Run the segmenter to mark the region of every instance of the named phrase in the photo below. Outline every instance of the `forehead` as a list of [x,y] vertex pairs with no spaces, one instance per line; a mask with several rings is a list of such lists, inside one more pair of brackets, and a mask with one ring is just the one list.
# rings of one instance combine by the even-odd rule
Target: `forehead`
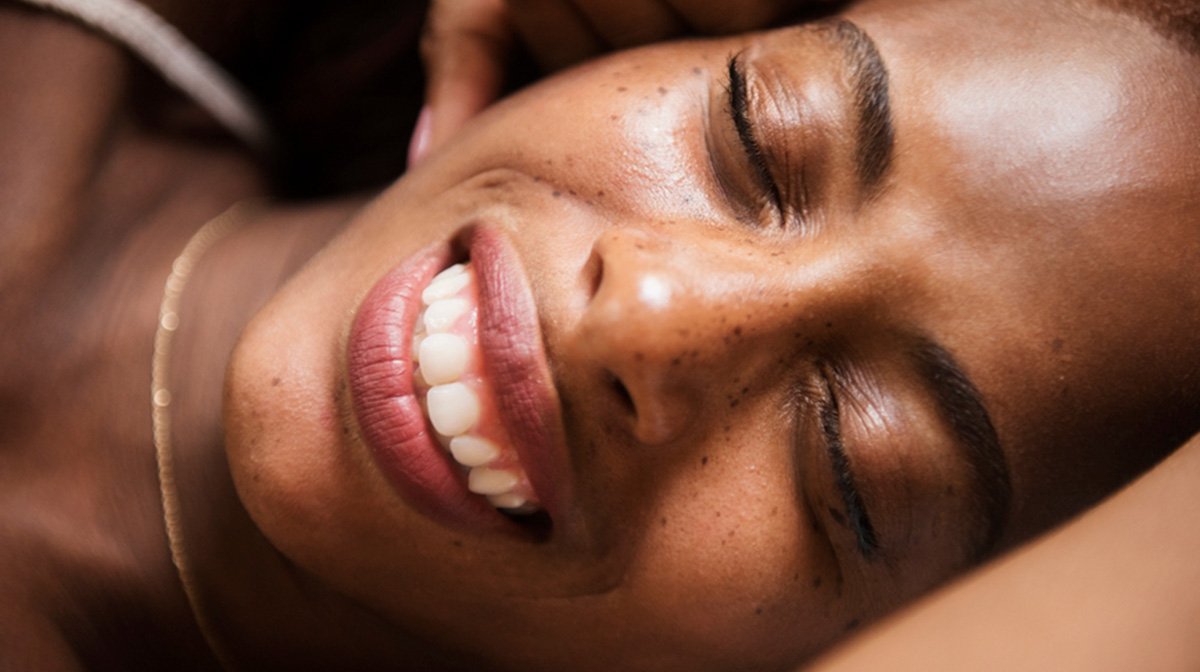
[[[1064,2],[1025,3],[965,1],[868,3],[854,18],[873,36],[888,63],[901,146],[900,155],[921,158],[909,163],[907,179],[937,182],[937,193],[948,206],[967,201],[977,213],[985,203],[1009,218],[1014,208],[1034,210],[1065,204],[1105,203],[1106,208],[1153,182],[1165,189],[1191,186],[1195,165],[1191,132],[1196,118],[1196,64],[1151,29],[1130,16]],[[1077,211],[1092,222],[1094,213]]]
[[1200,261],[1195,225],[1200,171],[1194,134],[1200,125],[1197,69],[1190,58],[1136,19],[1102,10],[1078,10],[1079,3],[950,2],[867,2],[847,15],[873,37],[889,69],[897,153],[889,192],[863,217],[873,236],[864,244],[892,247],[890,259],[922,276],[933,302],[922,303],[924,326],[940,334],[965,364],[986,396],[1013,463],[1017,498],[1033,509],[1045,503],[1030,494],[1067,489],[1098,473],[1072,465],[1095,460],[1077,446],[1137,434],[1180,360],[1195,354],[1192,320],[1179,314],[1200,300],[1190,272]]

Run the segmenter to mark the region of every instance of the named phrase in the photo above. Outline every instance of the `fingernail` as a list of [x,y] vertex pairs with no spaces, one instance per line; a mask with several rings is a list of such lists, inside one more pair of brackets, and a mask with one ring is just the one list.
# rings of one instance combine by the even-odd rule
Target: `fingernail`
[[432,116],[430,106],[424,105],[420,112],[410,142],[408,152],[408,167],[412,168],[425,156],[428,151],[432,135]]

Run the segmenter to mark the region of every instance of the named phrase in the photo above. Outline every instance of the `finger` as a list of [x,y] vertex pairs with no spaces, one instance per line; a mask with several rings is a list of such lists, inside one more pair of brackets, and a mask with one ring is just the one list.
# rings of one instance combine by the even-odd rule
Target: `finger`
[[663,0],[626,0],[619,2],[608,0],[576,0],[578,7],[598,34],[611,46],[617,48],[636,46],[666,39],[687,32],[687,25],[670,5]]
[[548,71],[558,70],[609,50],[609,46],[600,38],[585,16],[570,0],[510,0],[510,18],[523,42],[539,65]]
[[427,75],[426,102],[410,145],[410,165],[418,161],[452,137],[472,118],[497,98],[503,88],[505,68],[513,37],[503,0],[442,0],[432,3],[421,42],[421,51]]
[[665,0],[695,32],[713,35],[727,34],[767,28],[794,12],[801,6],[805,4],[804,0],[741,0],[737,3],[729,2],[712,2],[712,0]]

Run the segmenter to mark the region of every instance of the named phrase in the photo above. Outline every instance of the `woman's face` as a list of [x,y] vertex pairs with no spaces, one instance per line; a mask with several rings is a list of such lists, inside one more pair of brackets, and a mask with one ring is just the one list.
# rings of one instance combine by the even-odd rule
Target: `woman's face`
[[[232,364],[227,395],[228,451],[241,498],[266,537],[308,575],[430,648],[509,669],[772,668],[797,659],[1092,500],[1186,430],[1172,374],[1198,354],[1186,316],[1200,314],[1200,295],[1186,270],[1200,262],[1194,230],[1197,102],[1194,66],[1157,35],[1122,16],[1068,13],[1039,3],[963,2],[868,3],[839,20],[723,40],[677,43],[619,55],[554,78],[499,105],[444,152],[388,190],[280,292],[247,329]],[[485,430],[518,456],[543,512],[520,521],[472,494],[415,399],[409,340],[427,278],[455,260],[472,262],[479,324],[458,328],[473,339]]]

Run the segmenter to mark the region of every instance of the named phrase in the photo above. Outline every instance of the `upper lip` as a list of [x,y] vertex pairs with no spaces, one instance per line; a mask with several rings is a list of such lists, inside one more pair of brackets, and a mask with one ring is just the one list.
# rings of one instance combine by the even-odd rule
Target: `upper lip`
[[568,487],[565,433],[559,400],[545,352],[536,303],[521,261],[512,243],[501,230],[477,224],[463,232],[462,240],[469,254],[475,274],[479,298],[478,333],[484,367],[502,424],[544,509],[553,521],[562,522]]

